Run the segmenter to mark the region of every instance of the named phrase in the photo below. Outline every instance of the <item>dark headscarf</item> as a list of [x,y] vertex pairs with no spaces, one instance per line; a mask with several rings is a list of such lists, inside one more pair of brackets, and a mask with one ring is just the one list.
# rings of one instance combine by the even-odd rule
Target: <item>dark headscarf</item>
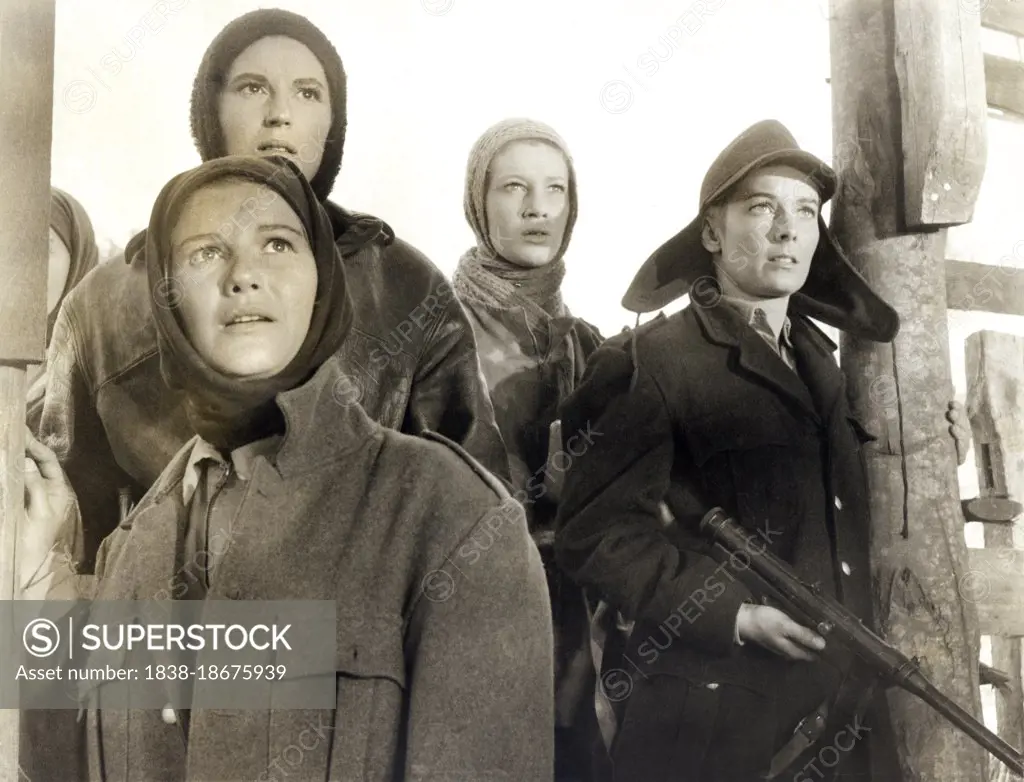
[[53,330],[60,304],[70,291],[98,264],[99,256],[92,224],[82,205],[69,194],[57,188],[51,188],[51,200],[50,225],[67,248],[70,255],[70,264],[63,290],[53,311],[48,315],[46,340],[48,345]]
[[322,64],[328,84],[332,110],[332,121],[325,143],[320,167],[311,181],[312,189],[321,200],[327,200],[341,167],[347,120],[346,105],[346,77],[340,56],[322,31],[301,15],[279,9],[262,9],[245,14],[229,23],[217,36],[206,50],[193,84],[191,99],[191,130],[202,160],[207,161],[227,155],[219,116],[219,98],[232,64],[247,47],[266,37],[283,35],[305,45]]
[[[283,432],[283,417],[274,400],[276,395],[304,383],[341,345],[349,329],[353,313],[340,254],[335,247],[330,221],[305,178],[291,161],[278,157],[265,158],[230,156],[210,161],[175,177],[161,191],[152,210],[145,252],[163,376],[169,387],[185,391],[189,419],[196,433],[224,452],[267,436]],[[284,370],[270,378],[246,379],[228,376],[209,366],[186,336],[180,308],[181,292],[171,275],[171,233],[189,197],[200,189],[225,180],[243,180],[267,186],[283,197],[302,223],[316,263],[318,277],[317,292],[308,331],[297,355]]]

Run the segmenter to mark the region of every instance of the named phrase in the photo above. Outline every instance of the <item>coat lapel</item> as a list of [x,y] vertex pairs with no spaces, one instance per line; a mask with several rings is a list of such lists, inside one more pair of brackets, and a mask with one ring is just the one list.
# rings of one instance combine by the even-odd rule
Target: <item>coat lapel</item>
[[806,385],[763,340],[754,330],[742,322],[741,317],[728,307],[720,306],[713,308],[696,307],[697,316],[708,339],[715,343],[735,349],[738,354],[738,364],[740,368],[794,403],[806,416],[819,420],[817,409]]
[[800,317],[795,317],[792,322],[791,338],[796,349],[798,364],[801,375],[817,409],[824,420],[831,420],[836,405],[842,397],[845,387],[844,376],[839,370],[832,353],[835,347],[833,343],[822,335]]

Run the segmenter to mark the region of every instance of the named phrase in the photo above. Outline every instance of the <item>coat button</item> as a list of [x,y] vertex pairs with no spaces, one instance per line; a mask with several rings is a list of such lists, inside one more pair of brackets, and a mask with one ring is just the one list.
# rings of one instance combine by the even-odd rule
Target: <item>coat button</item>
[[177,717],[174,709],[169,704],[161,710],[161,718],[165,724],[172,725],[177,723]]
[[838,510],[842,510],[843,506],[842,500],[837,496],[836,496],[834,500],[835,508]]
[[719,685],[717,682],[706,683],[706,688],[713,691],[718,689]]
[[841,564],[841,570],[846,576],[850,576],[852,572],[852,569],[848,562],[842,561]]

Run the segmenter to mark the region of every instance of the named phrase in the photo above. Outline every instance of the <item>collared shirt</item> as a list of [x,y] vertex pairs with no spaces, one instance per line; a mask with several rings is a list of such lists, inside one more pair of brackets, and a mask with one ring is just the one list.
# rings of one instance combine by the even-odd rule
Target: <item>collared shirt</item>
[[179,576],[187,588],[186,599],[202,599],[210,585],[214,570],[230,545],[231,528],[246,493],[246,484],[252,475],[253,461],[259,456],[269,456],[276,452],[283,437],[276,435],[239,447],[230,453],[230,464],[215,447],[201,438],[197,439],[190,454],[183,479],[183,495],[188,521],[184,539],[183,566]]
[[790,337],[791,327],[791,322],[788,316],[784,320],[780,335],[776,335],[772,329],[767,319],[766,313],[754,302],[723,295],[721,301],[739,313],[750,327],[761,337],[784,362],[791,369],[797,372],[797,366],[794,347]]
[[[189,504],[203,475],[204,467],[201,462],[208,459],[223,467],[228,464],[218,450],[200,437],[196,441],[190,453],[182,483],[184,504]],[[279,434],[241,446],[230,453],[230,461],[235,473],[241,480],[246,481],[251,477],[252,463],[257,456],[268,457],[276,452],[282,438]]]

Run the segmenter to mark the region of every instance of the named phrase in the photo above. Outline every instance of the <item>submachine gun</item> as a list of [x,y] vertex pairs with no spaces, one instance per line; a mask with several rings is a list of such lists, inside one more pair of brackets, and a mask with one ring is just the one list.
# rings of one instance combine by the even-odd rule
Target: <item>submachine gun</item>
[[763,543],[745,530],[719,507],[703,516],[699,529],[726,555],[744,554],[744,565],[780,603],[781,607],[795,620],[801,622],[849,653],[885,688],[897,686],[917,696],[1018,775],[1024,775],[1024,757],[1008,743],[992,732],[927,680],[921,671],[917,659],[910,659],[874,633],[846,608],[817,589],[802,582],[786,563],[767,550]]

